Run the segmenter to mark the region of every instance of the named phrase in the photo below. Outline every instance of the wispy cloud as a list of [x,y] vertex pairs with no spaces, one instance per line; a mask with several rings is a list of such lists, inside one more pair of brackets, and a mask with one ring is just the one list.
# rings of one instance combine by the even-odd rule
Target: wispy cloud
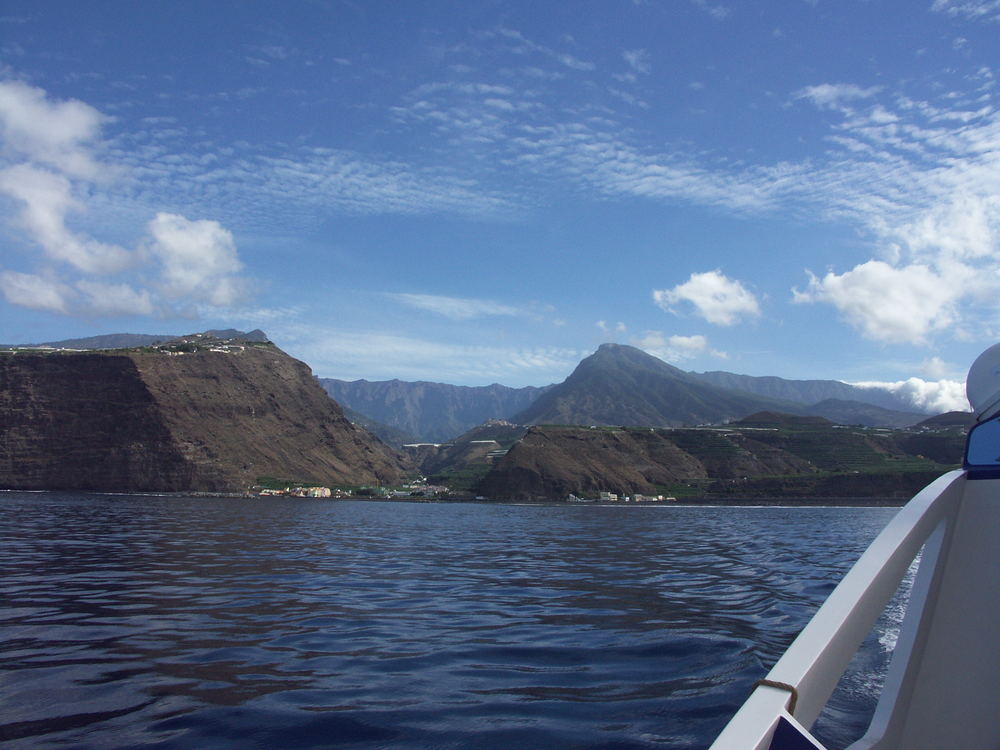
[[489,300],[462,298],[421,294],[392,293],[387,296],[405,305],[437,314],[455,320],[469,320],[481,317],[492,316],[524,316],[529,314],[526,310]]
[[513,43],[509,50],[517,54],[524,54],[530,52],[538,53],[557,61],[568,68],[579,71],[592,71],[597,67],[594,63],[580,59],[565,50],[556,50],[533,41],[517,30],[505,27],[501,27],[495,31],[483,33],[483,37],[498,37],[503,38]]
[[806,99],[812,102],[818,107],[831,109],[842,108],[846,102],[868,99],[878,94],[882,87],[871,87],[865,88],[852,84],[843,83],[835,84],[824,83],[819,85],[809,86],[799,90],[793,96],[797,99]]
[[1000,0],[935,0],[932,6],[933,11],[946,13],[952,16],[962,17],[973,20],[1000,21]]
[[960,334],[963,326],[974,327],[976,310],[997,310],[1000,284],[1000,116],[993,107],[944,107],[896,96],[893,109],[876,103],[865,112],[844,113],[845,119],[832,143],[836,146],[829,164],[812,175],[815,185],[826,187],[829,212],[856,220],[873,235],[878,256],[842,272],[832,270],[820,277],[810,273],[807,289],[793,292],[794,301],[831,303],[864,337],[883,342],[931,343],[936,332],[947,330]]
[[649,74],[652,69],[649,52],[644,49],[636,49],[634,50],[626,50],[623,54],[624,59],[628,64],[636,73],[645,74]]
[[731,11],[728,7],[722,4],[718,3],[709,2],[709,0],[691,0],[694,4],[705,11],[718,20],[722,20],[728,17]]
[[707,337],[700,335],[683,336],[679,335],[668,335],[659,331],[646,331],[643,335],[633,339],[632,344],[665,361],[677,363],[707,355],[717,358],[724,359],[729,357],[723,352],[711,349]]
[[310,363],[317,375],[351,380],[360,378],[381,379],[429,380],[440,382],[485,384],[500,382],[509,385],[536,385],[564,379],[587,353],[575,349],[544,347],[536,348],[515,348],[495,346],[454,344],[378,331],[323,329],[292,324],[277,324],[272,335],[286,351]]

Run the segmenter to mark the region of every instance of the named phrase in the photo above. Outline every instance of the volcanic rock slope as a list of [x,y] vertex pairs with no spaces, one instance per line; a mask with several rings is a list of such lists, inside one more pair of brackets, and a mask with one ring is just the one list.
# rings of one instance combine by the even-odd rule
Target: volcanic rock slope
[[308,367],[269,344],[246,344],[213,351],[203,341],[186,351],[126,350],[97,353],[5,353],[0,356],[0,487],[24,489],[73,489],[119,491],[244,491],[262,477],[290,478],[307,482],[344,485],[399,481],[406,469],[403,459],[360,428],[354,427],[315,381]]
[[795,413],[804,410],[801,405],[711,385],[634,347],[614,344],[604,344],[592,355],[584,359],[564,382],[546,391],[529,407],[512,417],[511,421],[522,424],[613,425],[664,427],[726,422],[767,408]]
[[621,494],[657,494],[672,486],[698,487],[697,493],[714,495],[830,497],[907,497],[960,459],[964,440],[961,430],[880,432],[834,425],[825,419],[763,412],[726,427],[669,429],[550,426],[534,426],[481,481],[476,491],[491,498],[514,500],[562,499],[569,493],[591,497],[605,490]]

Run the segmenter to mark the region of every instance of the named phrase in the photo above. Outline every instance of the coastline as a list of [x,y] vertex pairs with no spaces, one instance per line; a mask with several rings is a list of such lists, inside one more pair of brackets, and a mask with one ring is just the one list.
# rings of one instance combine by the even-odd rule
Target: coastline
[[[537,499],[495,499],[464,495],[448,495],[431,498],[418,496],[394,497],[353,496],[337,498],[324,498],[285,496],[281,498],[302,501],[338,502],[347,501],[423,504],[464,503],[490,505],[523,505],[583,507],[653,508],[703,507],[902,507],[910,499],[895,497],[747,497],[742,498],[690,497],[673,501],[637,502],[633,501],[574,503],[555,498]],[[101,496],[215,499],[248,499],[268,502],[271,498],[251,493],[223,492],[124,492],[118,491],[53,489],[49,490],[2,488],[0,494],[49,494],[62,493]]]

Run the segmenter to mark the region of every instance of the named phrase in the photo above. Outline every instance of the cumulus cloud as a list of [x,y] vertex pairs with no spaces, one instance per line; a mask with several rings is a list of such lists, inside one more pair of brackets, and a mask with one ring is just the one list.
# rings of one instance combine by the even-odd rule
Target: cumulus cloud
[[928,413],[935,414],[950,411],[970,411],[971,409],[965,394],[965,384],[959,381],[949,380],[928,381],[920,378],[912,377],[905,380],[893,382],[883,382],[871,381],[851,383],[856,387],[887,390],[907,400],[916,408]]
[[11,271],[1,271],[0,276],[0,291],[9,303],[38,310],[62,313],[68,312],[75,296],[72,288],[58,281],[32,274],[28,274]]
[[515,307],[488,300],[449,297],[445,296],[400,293],[387,295],[408,306],[432,312],[454,320],[467,320],[487,316],[524,316],[525,312]]
[[8,154],[45,164],[67,174],[77,177],[96,178],[102,169],[90,153],[90,143],[97,138],[102,123],[108,119],[91,106],[76,100],[54,102],[49,100],[44,90],[16,81],[0,81],[0,125],[3,135],[4,149]]
[[899,268],[874,259],[840,275],[830,272],[820,279],[811,274],[807,290],[793,292],[794,302],[825,302],[833,305],[849,323],[867,338],[884,342],[926,343],[929,332],[949,327],[955,320],[955,303],[959,293],[951,281],[924,265],[911,265]]
[[122,248],[103,243],[71,231],[66,225],[67,213],[82,210],[82,204],[73,197],[71,183],[66,177],[28,164],[20,164],[0,171],[0,192],[17,200],[22,208],[16,222],[52,259],[70,264],[78,270],[90,273],[102,273],[120,271],[132,263],[131,254]]
[[14,81],[0,81],[0,130],[3,136],[3,168],[0,172],[0,194],[11,197],[15,212],[5,218],[27,238],[30,247],[40,249],[38,274],[0,269],[0,292],[9,304],[67,314],[82,312],[93,315],[173,315],[176,305],[231,306],[243,300],[248,283],[238,275],[242,268],[231,233],[215,221],[191,221],[177,214],[159,213],[147,226],[151,240],[139,250],[131,250],[101,241],[70,227],[70,218],[87,210],[86,198],[99,194],[107,177],[118,175],[119,169],[100,163],[95,157],[101,125],[109,119],[82,101],[52,101],[44,90]]
[[676,312],[673,307],[686,301],[692,305],[699,316],[716,325],[731,326],[738,322],[744,317],[757,317],[762,314],[756,297],[739,282],[728,278],[717,269],[712,271],[691,274],[689,280],[671,289],[654,290],[653,295],[654,302],[665,311]]
[[83,279],[76,283],[76,287],[84,296],[83,308],[89,313],[99,315],[152,315],[156,309],[149,290],[137,290],[125,283],[108,283]]
[[797,302],[821,302],[833,305],[847,322],[869,339],[889,343],[928,344],[936,332],[955,328],[969,318],[962,305],[977,298],[995,309],[997,296],[1000,292],[1000,195],[959,195],[951,200],[933,205],[912,221],[885,230],[887,260],[869,260],[840,275],[832,271],[819,278],[810,273],[805,291],[793,290],[793,300]]
[[160,213],[147,225],[153,241],[148,247],[149,253],[157,259],[162,267],[162,288],[168,298],[205,302],[215,306],[230,306],[238,303],[245,292],[245,282],[236,275],[244,268],[238,258],[232,234],[215,221],[207,220],[192,221],[176,214]]

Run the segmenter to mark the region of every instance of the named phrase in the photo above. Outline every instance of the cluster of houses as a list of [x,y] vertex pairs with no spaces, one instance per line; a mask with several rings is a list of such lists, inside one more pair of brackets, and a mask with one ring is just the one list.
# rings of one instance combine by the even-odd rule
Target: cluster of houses
[[431,485],[421,482],[416,482],[410,484],[404,485],[404,489],[392,491],[390,496],[394,498],[425,497],[435,497],[448,494],[450,488],[440,485]]
[[359,496],[391,499],[420,497],[431,498],[448,494],[449,490],[446,486],[430,485],[423,482],[415,482],[406,485],[401,489],[379,488],[364,488],[356,493],[352,493],[344,489],[319,486],[291,486],[278,489],[260,489],[257,494],[262,497],[297,497],[343,499],[353,498]]
[[257,495],[264,497],[273,496],[306,497],[321,498],[344,498],[349,497],[349,493],[343,490],[338,489],[333,491],[327,487],[300,487],[286,487],[282,489],[261,489]]
[[605,503],[612,502],[634,502],[638,503],[661,502],[676,502],[677,498],[672,496],[656,495],[646,495],[637,493],[630,496],[624,495],[619,496],[618,494],[601,490],[597,498],[582,498],[572,494],[568,496],[567,501],[576,503],[599,502]]

